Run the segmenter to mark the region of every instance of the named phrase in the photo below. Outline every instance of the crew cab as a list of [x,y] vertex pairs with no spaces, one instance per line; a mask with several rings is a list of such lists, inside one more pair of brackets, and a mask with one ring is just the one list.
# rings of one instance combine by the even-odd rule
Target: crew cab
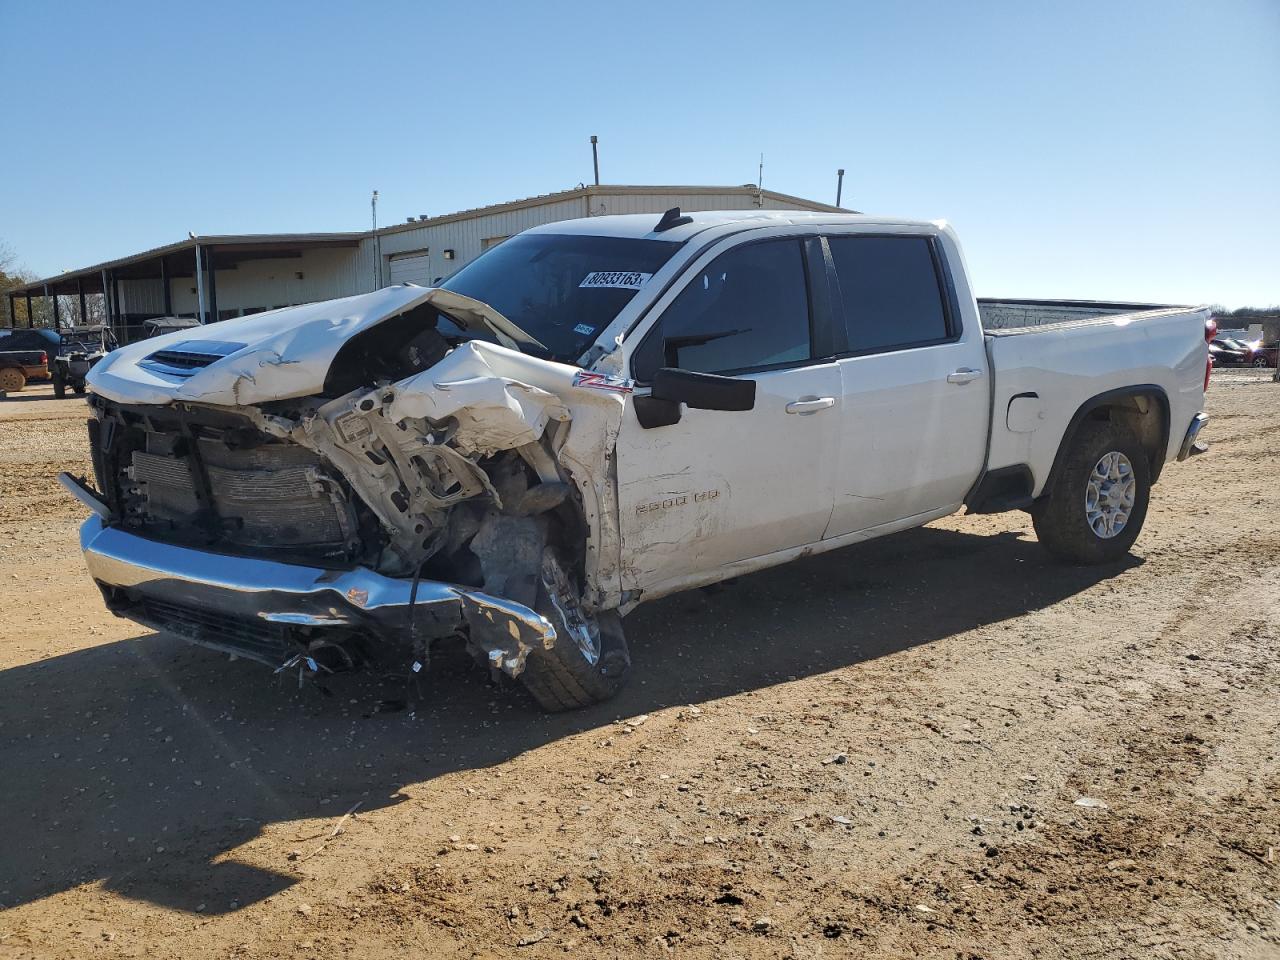
[[796,211],[683,213],[603,216],[533,228],[488,251],[434,289],[401,284],[350,298],[278,310],[139,342],[110,353],[89,373],[94,484],[62,474],[63,483],[94,512],[80,533],[88,567],[112,611],[159,629],[306,676],[377,662],[407,672],[424,668],[434,641],[457,634],[491,670],[519,678],[543,707],[564,710],[609,698],[626,681],[632,665],[621,619],[641,602],[923,524],[957,511],[1029,510],[1042,544],[1068,562],[1107,563],[1131,549],[1164,465],[1199,451],[1208,363],[1205,308],[1167,309],[984,333],[956,234],[944,223]]

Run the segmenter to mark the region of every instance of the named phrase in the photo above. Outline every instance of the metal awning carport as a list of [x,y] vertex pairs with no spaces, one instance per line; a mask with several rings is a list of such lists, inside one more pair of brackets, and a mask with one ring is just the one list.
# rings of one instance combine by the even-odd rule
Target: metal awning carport
[[31,326],[33,298],[43,297],[51,299],[55,326],[61,326],[57,297],[71,296],[79,299],[79,319],[82,323],[86,315],[85,302],[87,296],[100,295],[104,297],[106,319],[114,328],[119,326],[119,280],[152,279],[162,281],[165,315],[173,314],[169,279],[197,276],[204,323],[217,318],[216,278],[218,271],[235,268],[239,263],[251,260],[300,258],[305,250],[324,248],[357,247],[364,233],[326,233],[194,236],[182,241],[22,285],[8,290],[10,314],[17,326],[16,300],[25,298],[27,322]]

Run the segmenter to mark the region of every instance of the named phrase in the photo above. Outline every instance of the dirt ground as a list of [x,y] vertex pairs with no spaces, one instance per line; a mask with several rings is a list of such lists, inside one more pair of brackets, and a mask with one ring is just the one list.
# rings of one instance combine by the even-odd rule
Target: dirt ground
[[519,690],[493,687],[476,667],[444,657],[407,710],[403,681],[345,678],[329,696],[108,616],[81,565],[75,535],[82,511],[54,482],[58,469],[88,472],[83,400],[54,401],[43,387],[0,403],[0,957],[617,957],[1280,958],[1280,387],[1251,372],[1222,373],[1210,390],[1209,454],[1166,470],[1133,557],[1116,567],[1077,570],[1048,562],[1022,514],[959,518],[642,607],[627,620],[637,672],[618,700],[572,716],[543,716]]

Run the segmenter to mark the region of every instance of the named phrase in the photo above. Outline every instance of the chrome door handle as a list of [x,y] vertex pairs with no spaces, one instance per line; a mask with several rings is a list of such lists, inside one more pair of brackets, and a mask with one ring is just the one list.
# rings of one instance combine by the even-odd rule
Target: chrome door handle
[[833,407],[836,399],[832,397],[806,397],[787,403],[784,411],[789,414],[807,415]]
[[947,382],[955,384],[966,384],[982,376],[982,371],[971,368],[960,368],[953,372],[947,376]]

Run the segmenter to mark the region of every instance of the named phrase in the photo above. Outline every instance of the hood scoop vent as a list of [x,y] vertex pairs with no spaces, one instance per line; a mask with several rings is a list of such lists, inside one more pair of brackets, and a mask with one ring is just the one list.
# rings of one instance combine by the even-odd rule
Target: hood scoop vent
[[211,364],[244,348],[247,344],[201,340],[190,340],[154,352],[139,362],[139,366],[165,375],[187,378]]

